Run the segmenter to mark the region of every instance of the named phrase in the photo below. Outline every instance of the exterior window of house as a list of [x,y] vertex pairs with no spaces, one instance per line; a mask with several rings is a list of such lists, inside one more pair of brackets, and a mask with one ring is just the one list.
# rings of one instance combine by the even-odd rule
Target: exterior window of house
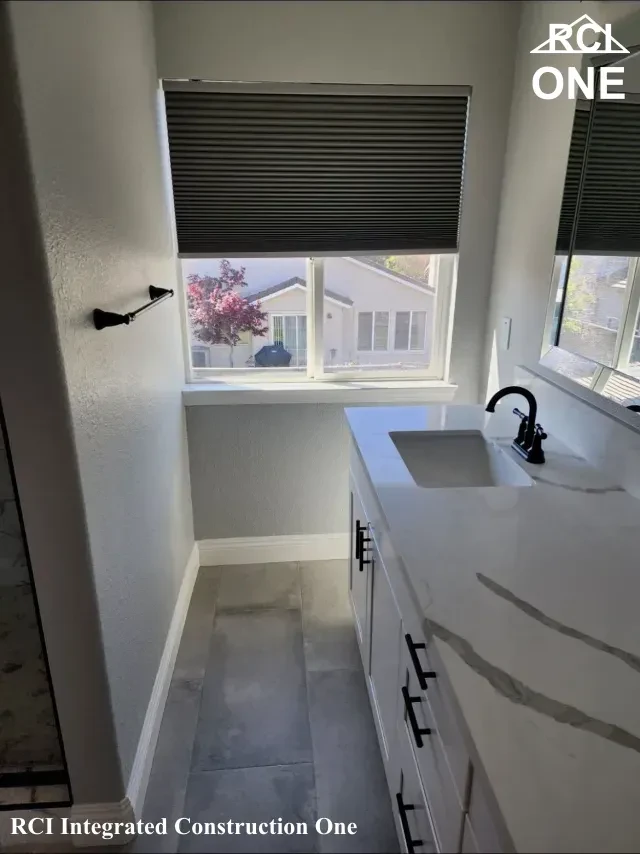
[[416,351],[420,351],[424,349],[425,344],[426,322],[426,311],[408,311],[406,312],[396,312],[395,317],[395,332],[394,349],[397,351],[403,351],[407,350]]
[[271,337],[274,343],[282,344],[292,356],[291,366],[298,367],[306,365],[307,359],[307,315],[271,314],[272,333]]
[[388,351],[389,312],[374,311],[376,312],[358,312],[358,351]]
[[198,346],[192,346],[191,350],[192,364],[194,368],[206,368],[210,366],[210,352],[208,347]]

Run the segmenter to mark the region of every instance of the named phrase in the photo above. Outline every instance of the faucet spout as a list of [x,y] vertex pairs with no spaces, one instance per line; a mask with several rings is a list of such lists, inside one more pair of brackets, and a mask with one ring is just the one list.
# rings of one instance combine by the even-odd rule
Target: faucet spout
[[507,386],[492,396],[486,406],[486,411],[491,413],[495,412],[495,405],[504,397],[511,394],[519,394],[527,400],[529,407],[528,415],[525,415],[515,408],[514,413],[520,415],[522,422],[518,434],[512,445],[513,449],[522,455],[529,463],[544,463],[544,458],[541,443],[546,436],[541,427],[536,423],[537,411],[537,402],[531,391],[519,386]]

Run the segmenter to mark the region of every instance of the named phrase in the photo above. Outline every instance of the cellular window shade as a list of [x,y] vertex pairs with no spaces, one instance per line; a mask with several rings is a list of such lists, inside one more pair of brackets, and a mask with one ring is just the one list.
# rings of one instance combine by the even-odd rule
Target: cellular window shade
[[[587,154],[585,180],[578,218],[575,253],[630,255],[640,254],[640,104],[636,101],[598,101],[595,107],[592,135]],[[558,240],[559,251],[567,251],[575,207],[582,155],[572,164],[572,152],[570,154]],[[571,147],[571,152],[581,147],[584,152],[588,111],[576,111]]]
[[575,112],[562,202],[556,248],[557,253],[564,253],[568,252],[576,209],[578,191],[583,161],[589,115],[589,110],[577,108]]
[[640,253],[640,104],[636,101],[598,101],[595,107],[593,129],[587,155],[586,176],[579,214],[575,251],[599,254],[634,255]]
[[411,249],[451,251],[457,250],[468,101],[468,94],[380,94],[298,93],[229,92],[165,87],[168,134],[179,252],[183,254],[301,253],[351,253]]

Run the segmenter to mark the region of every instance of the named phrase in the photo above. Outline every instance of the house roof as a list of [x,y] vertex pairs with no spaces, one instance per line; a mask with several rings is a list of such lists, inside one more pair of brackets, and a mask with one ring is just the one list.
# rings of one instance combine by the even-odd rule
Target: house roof
[[367,257],[356,256],[352,257],[351,256],[347,259],[371,268],[390,277],[430,293],[434,293],[434,288],[423,281],[398,271],[388,269],[384,265],[374,261]]
[[[295,287],[300,287],[306,289],[306,280],[297,276],[295,276],[277,284],[261,290],[257,292],[247,294],[246,297],[249,302],[254,302],[276,294],[287,289]],[[329,289],[325,289],[325,295],[329,298],[344,305],[349,306],[353,305],[353,300],[343,295]]]

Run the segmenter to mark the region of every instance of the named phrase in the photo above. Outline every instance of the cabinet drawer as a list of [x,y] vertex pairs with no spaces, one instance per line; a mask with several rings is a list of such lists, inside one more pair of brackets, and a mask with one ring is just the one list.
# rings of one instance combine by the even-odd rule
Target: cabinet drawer
[[400,717],[397,735],[398,760],[396,773],[397,784],[392,792],[393,809],[402,849],[409,854],[435,854],[439,851],[436,841],[431,818],[406,730]]
[[[405,629],[414,629],[406,632],[403,641],[408,653],[410,645],[414,647],[413,657],[409,652],[410,688],[412,695],[422,695],[426,706],[424,714],[428,716],[430,723],[424,725],[436,730],[444,749],[458,799],[463,805],[466,794],[469,764],[469,754],[457,724],[451,698],[448,697],[448,690],[442,678],[437,675],[443,675],[443,665],[433,645],[427,644],[414,623],[405,621]],[[418,674],[419,669],[423,672],[436,674],[435,678],[430,677],[425,680],[426,690],[421,689]],[[425,643],[425,649],[415,647],[421,643]]]
[[406,644],[404,645],[401,669],[401,716],[407,736],[411,742],[417,765],[431,813],[440,849],[445,852],[454,852],[458,850],[463,818],[463,805],[456,789],[437,726],[420,686]]

